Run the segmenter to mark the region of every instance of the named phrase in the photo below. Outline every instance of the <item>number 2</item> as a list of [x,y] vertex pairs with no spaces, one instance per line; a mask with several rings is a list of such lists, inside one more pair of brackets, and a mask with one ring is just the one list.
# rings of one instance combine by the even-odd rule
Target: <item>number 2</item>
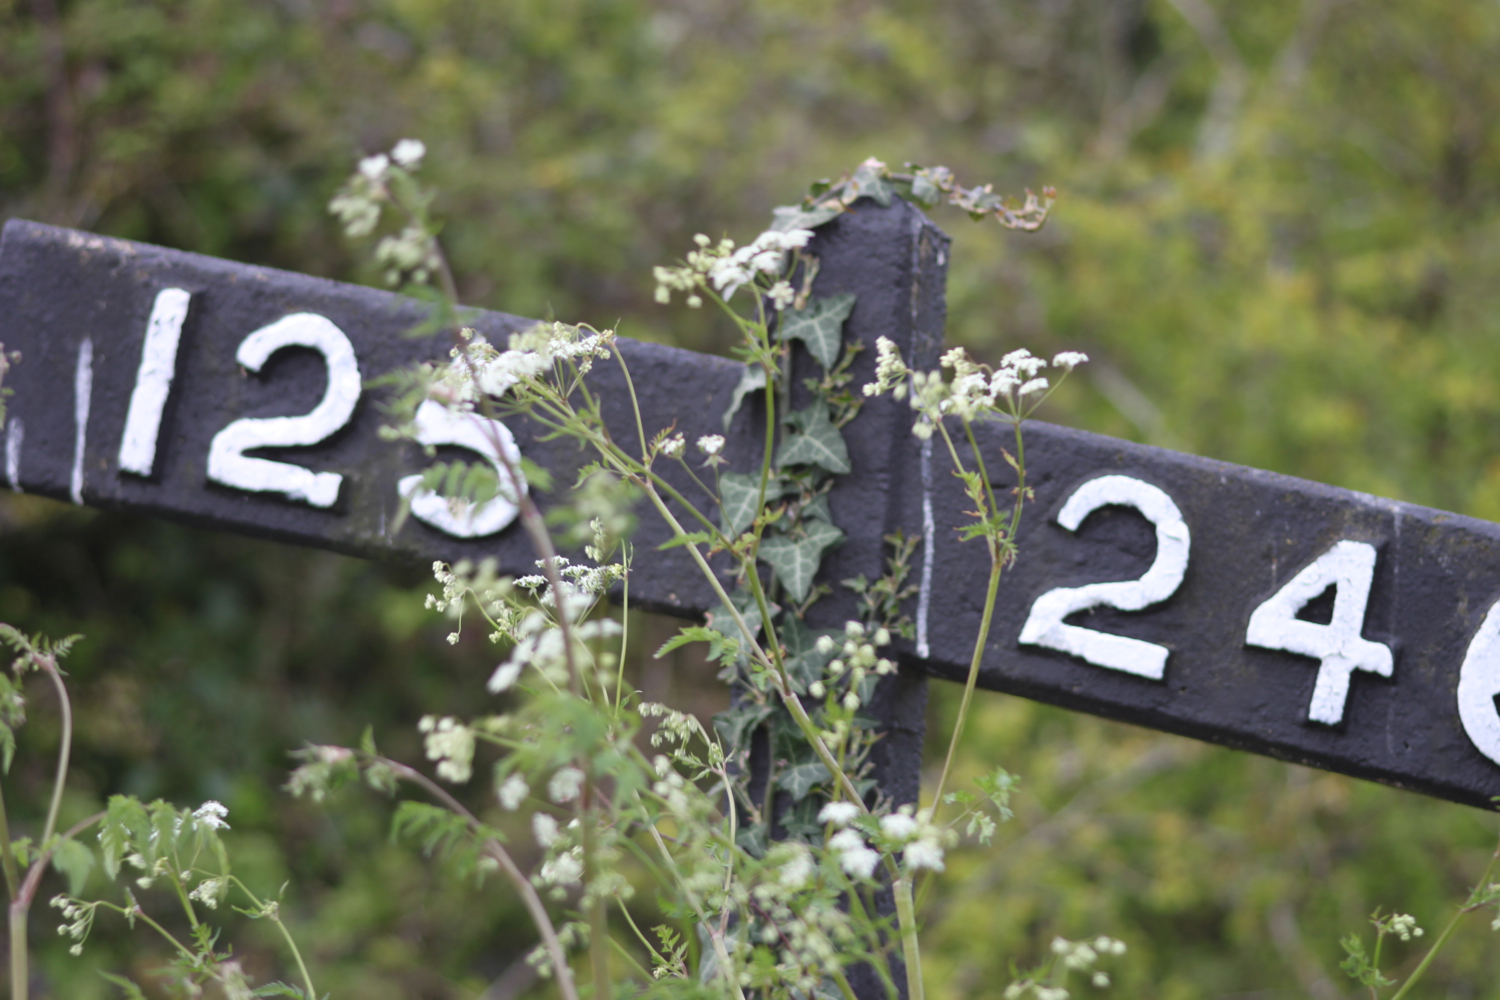
[[235,359],[249,372],[257,372],[278,349],[291,346],[309,347],[323,355],[329,381],[323,399],[310,413],[297,417],[243,418],[228,425],[212,439],[206,474],[210,480],[232,487],[255,492],[276,492],[317,507],[328,508],[336,502],[342,479],[339,473],[317,472],[292,464],[247,456],[243,453],[254,448],[316,445],[339,430],[351,419],[363,387],[354,350],[347,336],[327,318],[311,313],[295,313],[253,332],[239,345]]
[[1180,586],[1188,564],[1190,533],[1177,506],[1163,490],[1132,477],[1111,474],[1086,482],[1073,493],[1057,516],[1059,525],[1074,532],[1091,512],[1108,505],[1133,506],[1155,526],[1157,553],[1151,566],[1139,580],[1090,584],[1082,587],[1053,589],[1038,597],[1021,631],[1019,643],[1054,649],[1076,656],[1092,664],[1161,681],[1169,650],[1161,645],[1063,623],[1066,616],[1101,605],[1127,611],[1140,610],[1168,599]]

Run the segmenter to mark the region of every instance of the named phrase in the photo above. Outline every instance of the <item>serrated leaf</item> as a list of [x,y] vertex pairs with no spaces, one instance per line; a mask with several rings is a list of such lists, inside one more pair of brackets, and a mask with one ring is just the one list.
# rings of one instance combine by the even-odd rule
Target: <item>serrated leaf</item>
[[132,796],[116,795],[109,798],[106,814],[99,835],[103,866],[106,874],[113,881],[119,874],[121,858],[128,852],[132,838],[132,830],[144,830],[149,824],[145,809],[138,799]]
[[766,371],[761,365],[746,365],[740,379],[732,393],[730,403],[722,418],[723,430],[729,431],[733,418],[741,407],[745,396],[749,393],[766,387]]
[[706,531],[698,531],[677,536],[657,546],[657,551],[663,551],[682,546],[703,543],[711,543],[715,537]]
[[812,208],[804,208],[800,206],[780,206],[773,209],[772,231],[785,232],[797,229],[814,229],[843,214],[845,208],[835,201],[825,201]]
[[108,982],[119,987],[123,990],[126,1000],[147,1000],[146,996],[142,991],[140,987],[130,980],[121,976],[101,971],[100,976]]
[[856,302],[856,297],[852,292],[833,296],[812,298],[802,310],[789,309],[781,312],[777,337],[783,341],[793,339],[801,340],[826,371],[832,369],[836,363],[842,346],[842,329]]
[[829,419],[827,404],[818,400],[810,406],[790,415],[786,422],[799,431],[785,438],[776,453],[775,462],[778,467],[799,464],[816,465],[832,473],[845,474],[851,471],[847,447],[840,432]]
[[806,536],[800,540],[787,536],[776,536],[764,539],[760,546],[759,555],[776,573],[790,596],[797,601],[804,600],[811,586],[825,550],[842,540],[844,536],[840,529],[821,521],[812,521],[804,525]]
[[656,652],[653,657],[658,659],[681,647],[695,642],[722,643],[724,639],[723,634],[715,630],[701,626],[689,626],[683,628],[674,636],[665,642]]
[[52,866],[67,877],[69,884],[69,893],[75,897],[81,893],[94,866],[94,855],[88,847],[74,839],[66,839],[56,843],[51,860]]
[[830,778],[830,772],[820,760],[787,768],[777,774],[776,783],[778,787],[788,792],[794,800],[804,799],[814,787]]
[[746,635],[728,609],[723,604],[717,604],[707,612],[707,619],[710,627],[722,633],[726,638],[737,641],[742,652],[749,649],[752,641],[759,635],[763,622],[759,606],[748,592],[742,590],[731,595],[739,614],[750,634]]

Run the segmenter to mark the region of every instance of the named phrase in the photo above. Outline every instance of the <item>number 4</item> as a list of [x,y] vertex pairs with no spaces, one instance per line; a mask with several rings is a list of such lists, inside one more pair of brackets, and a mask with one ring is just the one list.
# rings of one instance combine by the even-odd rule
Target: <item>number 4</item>
[[[1390,677],[1394,668],[1390,647],[1360,637],[1377,557],[1375,547],[1367,543],[1342,540],[1297,574],[1273,596],[1255,609],[1250,618],[1245,641],[1247,645],[1288,652],[1319,659],[1320,664],[1308,713],[1309,720],[1333,726],[1343,720],[1352,671],[1358,669]],[[1336,588],[1332,618],[1327,625],[1298,619],[1297,613],[1331,586]]]

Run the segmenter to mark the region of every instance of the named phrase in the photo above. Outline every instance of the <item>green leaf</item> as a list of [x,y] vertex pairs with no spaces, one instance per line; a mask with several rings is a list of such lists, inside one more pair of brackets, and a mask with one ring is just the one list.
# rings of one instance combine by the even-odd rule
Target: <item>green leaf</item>
[[889,207],[894,193],[894,189],[884,173],[883,168],[874,165],[872,161],[867,161],[859,166],[851,178],[843,198],[847,204],[859,197],[868,196],[872,198],[882,207]]
[[[738,473],[722,473],[719,480],[722,507],[721,526],[725,534],[733,539],[744,533],[751,525],[759,512],[760,490],[760,476]],[[772,476],[767,483],[765,499],[767,503],[780,498],[790,490],[789,486],[778,477]]]
[[705,531],[698,531],[677,536],[657,546],[658,552],[687,545],[693,545],[701,543],[711,543],[714,539],[713,535]]
[[804,525],[806,537],[796,540],[788,536],[777,536],[765,539],[761,543],[759,555],[777,574],[790,596],[797,601],[804,600],[816,574],[824,551],[842,540],[844,536],[842,531],[822,521],[813,521]]
[[914,175],[911,187],[912,198],[924,208],[929,209],[937,205],[941,198],[941,191],[925,171],[919,171]]
[[689,626],[681,629],[678,634],[669,639],[658,649],[653,658],[660,658],[681,647],[695,642],[722,643],[724,639],[722,633],[710,628],[699,626]]
[[851,469],[847,447],[840,432],[829,419],[827,404],[820,400],[807,407],[790,415],[785,422],[800,432],[786,438],[776,452],[775,461],[778,467],[796,464],[816,465],[832,473],[847,474]]
[[101,971],[99,975],[108,982],[121,988],[124,993],[126,1000],[147,1000],[146,996],[135,983],[121,976]]
[[109,798],[106,814],[99,835],[103,866],[106,874],[112,881],[118,877],[122,857],[129,852],[133,830],[143,830],[150,826],[144,806],[133,796],[116,795]]
[[67,877],[69,884],[69,893],[74,896],[81,893],[94,866],[94,855],[88,847],[76,840],[70,838],[58,842],[54,849],[51,861],[54,868]]
[[804,622],[794,616],[789,616],[779,629],[779,635],[786,649],[786,668],[798,694],[805,693],[807,686],[822,677],[826,665],[836,654],[835,650],[825,654],[817,650],[816,644],[819,637],[825,635],[841,637],[843,632],[836,630],[813,630],[808,628]]
[[830,778],[831,774],[820,760],[787,768],[779,773],[776,780],[777,787],[787,791],[796,800],[804,799],[814,787]]
[[801,517],[804,522],[811,519],[821,520],[833,524],[833,519],[829,505],[829,496],[826,492],[815,497],[802,506]]
[[708,626],[721,632],[729,639],[738,641],[742,650],[748,650],[753,639],[759,635],[763,622],[758,604],[747,590],[742,589],[730,595],[735,607],[750,633],[746,636],[727,608],[721,604],[717,604],[707,612]]
[[759,365],[747,365],[732,394],[730,403],[722,417],[723,429],[728,432],[734,416],[742,406],[744,398],[748,393],[766,388],[766,370]]
[[748,749],[750,735],[774,710],[773,706],[768,704],[757,705],[753,703],[716,714],[713,718],[713,726],[730,752]]
[[811,208],[804,208],[800,206],[780,206],[773,209],[772,231],[785,232],[796,229],[814,229],[822,225],[844,213],[844,207],[831,199]]
[[753,857],[759,859],[765,856],[768,845],[767,829],[765,824],[756,824],[748,826],[742,826],[736,830],[736,845]]
[[778,338],[782,340],[799,339],[827,371],[835,367],[842,344],[842,329],[856,302],[856,297],[852,292],[828,297],[812,298],[802,310],[786,310],[781,313],[778,328]]

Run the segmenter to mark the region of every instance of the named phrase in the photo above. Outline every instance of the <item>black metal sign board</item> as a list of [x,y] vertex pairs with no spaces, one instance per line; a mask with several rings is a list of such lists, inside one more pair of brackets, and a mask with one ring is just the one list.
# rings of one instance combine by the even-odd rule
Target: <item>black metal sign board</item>
[[[1022,557],[1005,578],[979,685],[1487,808],[1500,786],[1500,525],[1036,422],[1026,427],[1028,467],[1037,497],[1018,541]],[[528,572],[534,559],[503,497],[461,519],[420,492],[422,449],[380,440],[380,395],[367,381],[406,364],[444,357],[449,344],[400,336],[422,319],[422,307],[384,292],[13,220],[0,240],[0,343],[24,356],[6,381],[14,391],[4,432],[4,483],[12,488],[106,508],[130,509],[367,556],[449,560],[496,555],[508,572]],[[852,468],[829,498],[846,543],[823,566],[828,580],[882,573],[882,536],[899,527],[924,539],[917,557],[916,638],[902,650],[905,665],[961,681],[977,629],[988,566],[982,544],[958,542],[966,502],[943,457],[912,437],[904,405],[874,399],[847,434]],[[862,204],[818,233],[818,294],[856,294],[845,337],[891,337],[917,368],[934,368],[941,347],[947,239],[911,207]],[[717,432],[744,367],[728,360],[622,339],[649,433],[674,423],[690,437]],[[716,603],[681,549],[655,550],[665,530],[643,517],[631,594],[654,609],[694,615]],[[888,768],[919,752],[921,686],[909,672],[877,701],[893,731],[882,752]],[[563,484],[587,457],[568,446],[540,440],[524,420],[507,420],[506,439]],[[591,376],[617,435],[635,436],[619,369],[601,365]],[[753,402],[727,428],[731,468],[755,463],[764,416]],[[422,426],[426,444],[485,454],[488,439],[435,416]],[[494,340],[530,324],[514,316],[484,312],[472,324]],[[853,596],[838,589],[812,609],[826,623],[851,615]],[[979,445],[997,456],[1010,428],[985,425]],[[914,797],[915,762],[901,771],[899,798]],[[391,530],[403,492],[412,495],[413,517]],[[855,364],[858,383],[872,379],[873,350]]]

